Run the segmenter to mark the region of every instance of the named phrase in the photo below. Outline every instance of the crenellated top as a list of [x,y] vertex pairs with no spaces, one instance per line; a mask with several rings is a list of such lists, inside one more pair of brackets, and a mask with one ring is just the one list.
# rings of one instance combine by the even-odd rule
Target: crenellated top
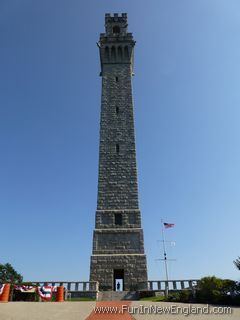
[[101,68],[103,64],[114,63],[128,63],[133,64],[133,50],[135,43],[132,33],[128,33],[127,13],[123,13],[120,15],[114,12],[113,16],[108,13],[105,16],[105,33],[100,33],[100,40],[97,44],[100,50]]
[[111,14],[107,13],[106,15],[105,13],[105,25],[106,35],[109,36],[113,35],[118,36],[122,35],[122,36],[127,34],[127,29],[128,25],[127,20],[127,15],[126,13],[122,13],[122,15],[118,15],[116,12],[112,17]]

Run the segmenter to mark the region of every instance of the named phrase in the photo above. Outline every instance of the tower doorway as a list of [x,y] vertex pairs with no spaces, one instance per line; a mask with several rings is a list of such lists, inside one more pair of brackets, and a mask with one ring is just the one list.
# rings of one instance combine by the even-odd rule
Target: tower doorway
[[113,288],[114,286],[114,291],[124,291],[124,269],[114,269],[114,281]]

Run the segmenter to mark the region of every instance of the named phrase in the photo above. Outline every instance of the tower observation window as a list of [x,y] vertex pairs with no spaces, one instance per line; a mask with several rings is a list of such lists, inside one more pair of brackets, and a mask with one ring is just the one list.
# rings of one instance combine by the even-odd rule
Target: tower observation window
[[118,26],[114,26],[113,29],[113,33],[115,34],[119,34],[120,32],[120,27]]
[[116,214],[115,215],[115,225],[122,225],[122,214],[118,213]]

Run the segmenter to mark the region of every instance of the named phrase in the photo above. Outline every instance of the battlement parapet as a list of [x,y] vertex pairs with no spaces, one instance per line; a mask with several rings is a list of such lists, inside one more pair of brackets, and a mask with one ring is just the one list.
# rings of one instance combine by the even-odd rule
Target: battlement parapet
[[127,13],[121,13],[123,14],[114,13],[112,16],[111,13],[106,13],[105,16],[105,18],[118,18],[122,17],[123,18],[127,18]]
[[105,26],[106,34],[108,35],[112,35],[116,36],[125,35],[129,32],[127,32],[128,23],[127,18],[127,14],[125,13],[120,14],[116,13],[115,12],[112,16],[110,13],[106,13],[108,14],[105,14]]

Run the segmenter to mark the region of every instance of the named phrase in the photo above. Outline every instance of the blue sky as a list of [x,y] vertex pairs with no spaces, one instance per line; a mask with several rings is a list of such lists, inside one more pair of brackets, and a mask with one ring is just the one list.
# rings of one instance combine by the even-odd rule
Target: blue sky
[[85,1],[69,0],[0,0],[0,7],[0,184],[0,223],[1,229],[0,262],[10,262],[28,280],[88,280],[97,195],[98,153],[101,86],[99,55],[96,44],[100,32],[104,32],[104,13],[128,12],[129,28],[137,42],[135,49],[135,76],[133,80],[140,204],[148,265],[149,279],[164,279],[164,266],[155,260],[162,256],[160,220],[177,224],[175,228],[166,230],[166,238],[176,242],[176,247],[167,246],[168,257],[177,259],[169,265],[170,279],[199,278],[210,274],[225,278],[240,279],[240,274],[232,262],[240,253],[239,243],[240,205],[240,128],[239,123],[240,107],[240,44],[239,40],[240,24],[240,4],[238,0],[168,0],[132,1],[94,0]]

